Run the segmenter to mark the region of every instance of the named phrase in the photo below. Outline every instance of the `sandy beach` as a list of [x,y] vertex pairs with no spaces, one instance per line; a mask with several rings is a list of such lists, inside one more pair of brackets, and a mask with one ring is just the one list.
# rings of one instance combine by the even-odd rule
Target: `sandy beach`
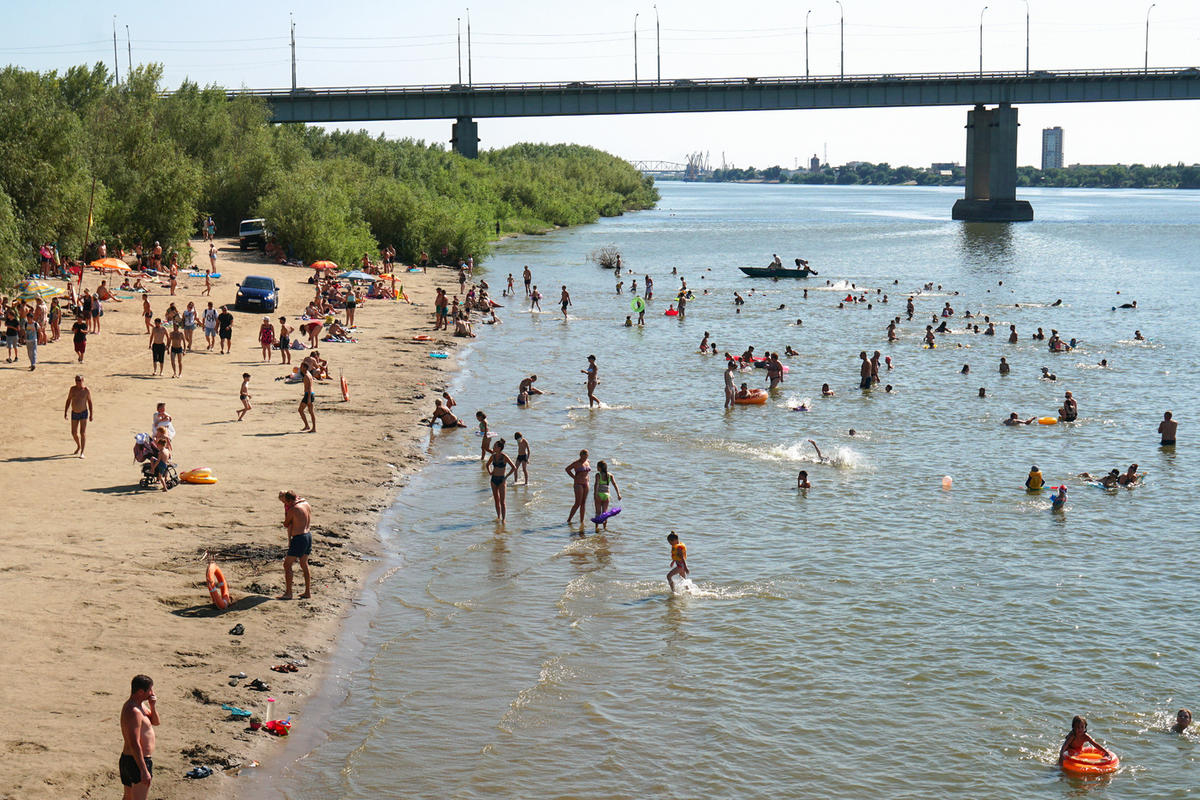
[[[263,363],[257,337],[261,315],[237,312],[230,355],[208,352],[199,327],[181,378],[150,377],[151,361],[138,298],[106,304],[99,335],[89,336],[85,362],[77,365],[67,320],[60,341],[41,347],[38,371],[30,373],[26,360],[0,368],[0,393],[10,414],[0,446],[0,504],[7,547],[1,559],[0,617],[7,632],[4,757],[0,764],[0,797],[118,797],[119,713],[133,675],[144,672],[154,678],[160,716],[152,798],[189,798],[233,794],[237,770],[280,749],[277,739],[231,718],[223,702],[261,714],[269,695],[301,726],[303,700],[318,686],[331,646],[376,551],[375,525],[399,485],[423,463],[426,428],[419,424],[448,380],[454,361],[429,359],[432,350],[452,350],[455,339],[439,334],[429,343],[413,342],[413,335],[430,332],[434,279],[450,287],[452,273],[406,274],[404,286],[413,304],[372,299],[357,311],[358,343],[321,343],[333,379],[316,387],[319,434],[303,434],[296,408],[302,388],[277,380],[292,370],[279,362]],[[156,403],[165,402],[176,426],[175,461],[181,470],[207,466],[220,481],[214,485],[181,485],[168,492],[138,488],[142,467],[133,460],[134,435],[149,430]],[[238,281],[247,274],[272,275],[282,287],[280,314],[295,321],[312,295],[309,269],[269,265],[257,252],[241,253],[235,241],[218,240],[218,272],[211,300],[232,305]],[[313,509],[312,600],[282,601],[283,508],[276,495],[288,488],[309,499]],[[77,458],[62,407],[77,372],[93,394],[95,416],[87,431],[86,460]],[[217,612],[204,586],[205,551],[217,552],[235,603]],[[203,280],[182,275],[176,298],[155,284],[150,299],[156,317],[174,300],[181,311],[190,299],[204,309]],[[235,421],[241,372],[251,372],[252,410],[241,424]],[[218,773],[201,781],[182,777],[195,764],[210,764]],[[281,675],[269,667],[294,659],[308,665]],[[350,401],[342,402],[338,373],[349,381]],[[245,686],[256,677],[272,686],[266,693]],[[195,242],[197,262],[207,262],[207,243]],[[89,271],[83,285],[94,289],[102,276]],[[230,675],[245,672],[246,678],[231,686]],[[245,635],[229,635],[240,623]]]

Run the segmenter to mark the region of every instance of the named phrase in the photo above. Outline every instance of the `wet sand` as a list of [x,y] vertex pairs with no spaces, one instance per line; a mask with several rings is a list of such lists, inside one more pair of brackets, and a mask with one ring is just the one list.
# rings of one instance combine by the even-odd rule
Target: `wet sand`
[[[236,312],[231,355],[208,352],[199,326],[181,378],[153,377],[139,298],[106,304],[99,335],[89,336],[85,364],[76,363],[67,319],[59,342],[41,347],[39,368],[30,373],[23,348],[20,364],[0,366],[0,397],[4,397],[8,423],[0,444],[0,523],[6,546],[0,558],[0,619],[7,634],[3,698],[7,723],[0,744],[0,797],[66,798],[120,796],[116,765],[122,747],[118,715],[133,675],[144,672],[154,678],[160,716],[152,798],[190,798],[233,794],[238,766],[269,758],[281,743],[230,718],[222,702],[262,714],[268,695],[300,726],[304,698],[317,688],[341,621],[357,595],[377,549],[376,523],[397,489],[424,461],[427,429],[419,424],[448,380],[454,361],[429,359],[429,351],[453,349],[456,339],[438,334],[429,344],[411,341],[429,330],[435,279],[449,289],[454,273],[405,274],[404,286],[414,305],[373,299],[357,310],[358,344],[321,343],[333,380],[316,387],[319,434],[300,433],[300,384],[285,384],[278,352],[265,364],[257,338],[261,314]],[[142,467],[132,457],[135,433],[147,431],[160,400],[175,419],[175,461],[181,469],[210,467],[217,485],[181,485],[166,493],[138,487]],[[213,305],[232,304],[238,281],[247,274],[272,275],[282,286],[280,314],[294,321],[312,295],[308,269],[273,266],[228,240],[218,240],[220,280],[214,282]],[[308,498],[313,507],[312,600],[281,601],[285,540],[278,492],[289,488]],[[75,373],[82,373],[93,394],[95,419],[88,427],[86,460],[76,458],[63,406]],[[217,612],[204,585],[205,550],[217,551],[235,603]],[[176,298],[154,285],[150,304],[159,317],[173,299],[182,312],[190,299],[204,309],[203,280],[182,275]],[[241,372],[251,372],[252,409],[241,424],[235,421]],[[197,782],[182,777],[197,762],[221,771]],[[269,667],[292,659],[308,662],[296,673],[279,674]],[[350,401],[342,402],[338,373],[349,381]],[[269,693],[245,687],[255,677],[271,685]],[[207,244],[193,242],[198,262],[207,263]],[[89,271],[83,285],[94,289],[101,276]],[[247,678],[230,687],[230,675],[241,671]],[[228,634],[239,623],[245,635]],[[307,352],[293,351],[293,365]]]

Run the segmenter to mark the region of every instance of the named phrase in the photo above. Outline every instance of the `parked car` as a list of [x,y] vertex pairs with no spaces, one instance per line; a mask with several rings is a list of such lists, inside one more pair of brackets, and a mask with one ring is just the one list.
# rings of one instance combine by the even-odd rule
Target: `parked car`
[[235,309],[244,310],[259,310],[267,312],[274,311],[278,305],[280,289],[273,278],[253,275],[249,275],[242,282],[237,284],[238,288],[235,300]]
[[262,218],[242,220],[239,227],[239,244],[241,250],[246,251],[250,245],[254,245],[261,249],[265,250],[267,236],[266,221]]

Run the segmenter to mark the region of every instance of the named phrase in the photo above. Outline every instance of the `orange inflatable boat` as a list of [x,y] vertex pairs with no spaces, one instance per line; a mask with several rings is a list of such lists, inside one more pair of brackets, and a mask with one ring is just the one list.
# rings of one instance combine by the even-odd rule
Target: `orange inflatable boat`
[[735,396],[733,401],[735,404],[750,405],[761,405],[766,403],[767,399],[767,394],[766,390],[760,389],[752,389],[748,397],[740,398]]
[[1063,758],[1061,765],[1063,771],[1077,775],[1100,775],[1112,773],[1119,769],[1119,758],[1115,753],[1105,754],[1089,746],[1082,750],[1070,753]]

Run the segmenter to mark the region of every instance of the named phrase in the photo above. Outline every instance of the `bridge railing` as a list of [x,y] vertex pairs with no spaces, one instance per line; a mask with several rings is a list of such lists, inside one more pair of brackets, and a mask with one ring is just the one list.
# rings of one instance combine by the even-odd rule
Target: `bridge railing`
[[358,95],[549,91],[575,91],[582,92],[702,88],[761,87],[807,85],[818,86],[829,85],[967,81],[1062,81],[1132,79],[1161,79],[1177,77],[1200,78],[1200,67],[1174,67],[1169,68],[1135,69],[1034,70],[863,74],[859,75],[785,76],[722,78],[682,78],[660,81],[652,80],[542,82],[376,86],[323,87],[317,88],[227,90],[227,96],[247,95],[271,99]]

